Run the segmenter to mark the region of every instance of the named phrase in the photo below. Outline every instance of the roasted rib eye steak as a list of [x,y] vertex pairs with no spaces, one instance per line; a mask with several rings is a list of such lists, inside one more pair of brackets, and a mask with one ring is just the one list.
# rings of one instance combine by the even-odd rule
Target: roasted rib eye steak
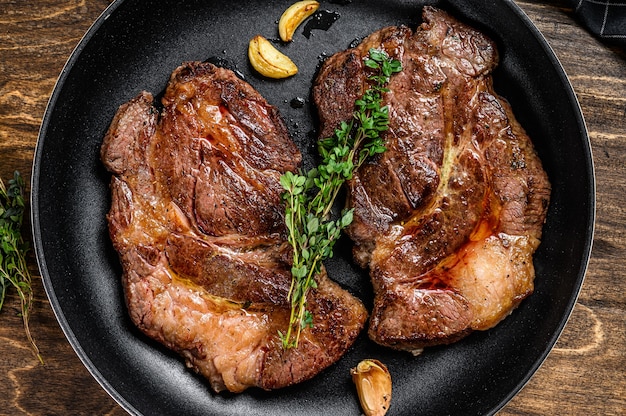
[[415,32],[404,26],[386,28],[372,34],[356,47],[333,55],[323,65],[314,84],[313,97],[319,113],[321,138],[331,135],[340,122],[351,118],[354,100],[366,89],[368,70],[362,61],[371,47],[381,49],[403,63],[403,71],[392,78],[384,101],[389,107],[391,128],[384,134],[387,152],[365,163],[348,184],[348,206],[355,208],[354,221],[348,231],[355,244],[354,257],[361,266],[369,268],[375,294],[368,335],[377,343],[397,349],[418,352],[424,347],[456,341],[472,331],[491,328],[512,311],[533,289],[534,272],[532,256],[539,243],[550,197],[550,184],[528,136],[516,120],[508,103],[493,91],[491,74],[498,61],[496,46],[488,37],[438,9],[426,6],[423,10],[423,23]]
[[367,315],[360,301],[328,279],[324,273],[319,277],[318,288],[310,293],[307,307],[314,315],[314,327],[303,332],[298,348],[283,350],[277,332],[287,329],[290,309],[287,297],[291,281],[290,265],[292,254],[286,240],[279,176],[298,167],[301,157],[278,114],[252,87],[228,70],[206,63],[191,62],[181,65],[172,75],[162,100],[163,111],[157,111],[151,94],[145,92],[120,107],[101,146],[101,159],[113,175],[111,181],[112,203],[108,218],[110,235],[123,265],[122,281],[129,314],[132,320],[145,334],[181,354],[187,365],[207,378],[215,391],[229,390],[238,393],[251,386],[269,389],[284,387],[310,378],[340,358],[363,328]]

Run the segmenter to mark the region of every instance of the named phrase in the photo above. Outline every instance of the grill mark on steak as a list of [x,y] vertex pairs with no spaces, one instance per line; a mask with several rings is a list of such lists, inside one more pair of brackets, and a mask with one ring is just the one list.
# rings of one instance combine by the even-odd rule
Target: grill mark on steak
[[190,62],[174,70],[164,96],[161,116],[154,108],[152,95],[145,92],[119,108],[104,139],[101,149],[102,162],[112,174],[111,184],[112,204],[107,216],[112,242],[120,257],[123,269],[122,282],[129,315],[136,326],[145,334],[180,354],[190,368],[205,376],[214,390],[240,392],[249,387],[276,389],[309,379],[339,359],[352,344],[368,316],[361,302],[328,279],[324,270],[319,276],[317,289],[310,291],[307,308],[314,314],[314,328],[303,331],[298,348],[284,350],[277,335],[289,322],[290,306],[287,297],[291,282],[291,248],[285,241],[285,228],[280,197],[281,189],[278,179],[283,172],[298,168],[301,158],[275,108],[269,105],[254,89],[231,72],[208,63]]
[[313,98],[319,112],[321,137],[329,135],[340,122],[352,117],[354,99],[366,88],[368,69],[362,63],[370,48],[380,48],[403,63],[403,71],[390,79],[384,102],[389,108],[389,130],[383,133],[387,151],[364,164],[348,184],[348,206],[354,208],[354,220],[347,232],[354,242],[354,255],[357,263],[370,269],[375,298],[368,333],[374,341],[393,348],[418,352],[424,347],[456,341],[474,330],[485,330],[495,325],[532,292],[534,275],[532,256],[539,243],[550,197],[550,184],[529,138],[516,120],[508,103],[493,91],[491,73],[498,61],[497,49],[489,38],[438,9],[427,6],[423,10],[423,24],[414,32],[403,26],[385,28],[370,35],[357,47],[335,54],[323,64],[313,88]]

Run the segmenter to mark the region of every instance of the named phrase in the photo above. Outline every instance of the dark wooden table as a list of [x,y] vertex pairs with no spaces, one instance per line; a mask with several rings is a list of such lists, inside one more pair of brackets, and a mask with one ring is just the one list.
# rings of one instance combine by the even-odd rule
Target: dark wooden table
[[[500,415],[626,415],[626,151],[626,52],[600,43],[577,24],[570,9],[561,1],[526,1],[518,2],[547,38],[565,68],[580,101],[590,134],[597,177],[597,220],[593,251],[585,282],[571,318],[557,344],[543,365],[519,394],[501,411]],[[63,65],[87,29],[111,1],[105,0],[0,0],[0,176],[6,181],[16,169],[29,181],[37,134],[48,99]],[[33,272],[35,300],[30,326],[45,359],[45,366],[40,365],[29,349],[23,332],[17,296],[11,291],[0,314],[0,415],[121,415],[126,414],[94,380],[80,361],[63,335],[44,292],[38,273],[35,258],[30,257],[30,267]]]

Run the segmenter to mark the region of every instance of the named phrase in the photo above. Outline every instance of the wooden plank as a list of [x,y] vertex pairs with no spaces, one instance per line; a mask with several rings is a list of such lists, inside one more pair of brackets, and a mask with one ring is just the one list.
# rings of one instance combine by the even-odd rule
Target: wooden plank
[[[593,252],[585,282],[571,318],[555,348],[540,369],[520,393],[501,411],[501,415],[583,415],[592,414],[615,415],[626,413],[626,327],[624,320],[626,305],[626,131],[626,55],[623,50],[608,47],[594,38],[578,25],[571,10],[561,1],[519,1],[520,5],[546,37],[564,66],[579,99],[589,130],[594,153],[597,181],[597,221]],[[48,99],[64,63],[89,26],[110,2],[105,0],[24,0],[18,1],[0,0],[0,177],[6,180],[17,169],[29,180],[37,134]],[[46,361],[46,366],[40,366],[28,349],[19,314],[19,299],[11,293],[0,316],[0,414],[22,415],[75,414],[121,415],[126,414],[94,380],[77,357],[61,331],[46,297],[32,256],[29,263],[35,275],[35,299],[31,328]]]

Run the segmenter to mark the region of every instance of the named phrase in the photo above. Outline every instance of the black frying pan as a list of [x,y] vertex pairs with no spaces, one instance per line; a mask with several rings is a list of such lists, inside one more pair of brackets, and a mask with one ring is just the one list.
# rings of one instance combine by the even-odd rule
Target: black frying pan
[[[32,187],[32,205],[35,248],[48,297],[63,330],[82,361],[98,381],[129,413],[151,415],[310,415],[360,414],[359,404],[348,371],[362,358],[373,357],[385,362],[392,373],[394,390],[390,415],[494,414],[518,391],[540,365],[556,341],[574,305],[583,279],[591,247],[595,208],[595,187],[590,147],[582,115],[566,75],[540,33],[512,1],[346,1],[322,2],[323,23],[333,23],[325,30],[301,26],[291,44],[279,46],[299,65],[300,73],[289,80],[273,81],[256,76],[246,61],[248,39],[257,34],[277,39],[276,21],[291,1],[132,0],[115,1],[88,31],[61,74],[45,114],[36,151]],[[496,90],[510,101],[517,116],[533,140],[553,185],[553,194],[542,243],[535,256],[536,292],[495,329],[474,334],[452,346],[431,348],[417,357],[376,347],[363,333],[355,345],[339,362],[310,381],[275,392],[252,390],[239,394],[213,394],[205,381],[188,371],[177,356],[138,333],[127,316],[120,286],[121,268],[108,236],[105,217],[109,207],[109,178],[99,160],[99,146],[117,107],[144,89],[157,94],[163,91],[171,71],[184,61],[209,59],[236,70],[274,105],[278,106],[296,142],[304,152],[307,165],[313,163],[315,120],[309,101],[310,86],[322,59],[386,25],[404,24],[418,26],[422,4],[435,4],[489,34],[499,46],[502,63],[494,75]],[[368,277],[351,264],[347,240],[328,267],[330,275],[371,306],[372,295]],[[305,99],[305,106],[291,105]]]

